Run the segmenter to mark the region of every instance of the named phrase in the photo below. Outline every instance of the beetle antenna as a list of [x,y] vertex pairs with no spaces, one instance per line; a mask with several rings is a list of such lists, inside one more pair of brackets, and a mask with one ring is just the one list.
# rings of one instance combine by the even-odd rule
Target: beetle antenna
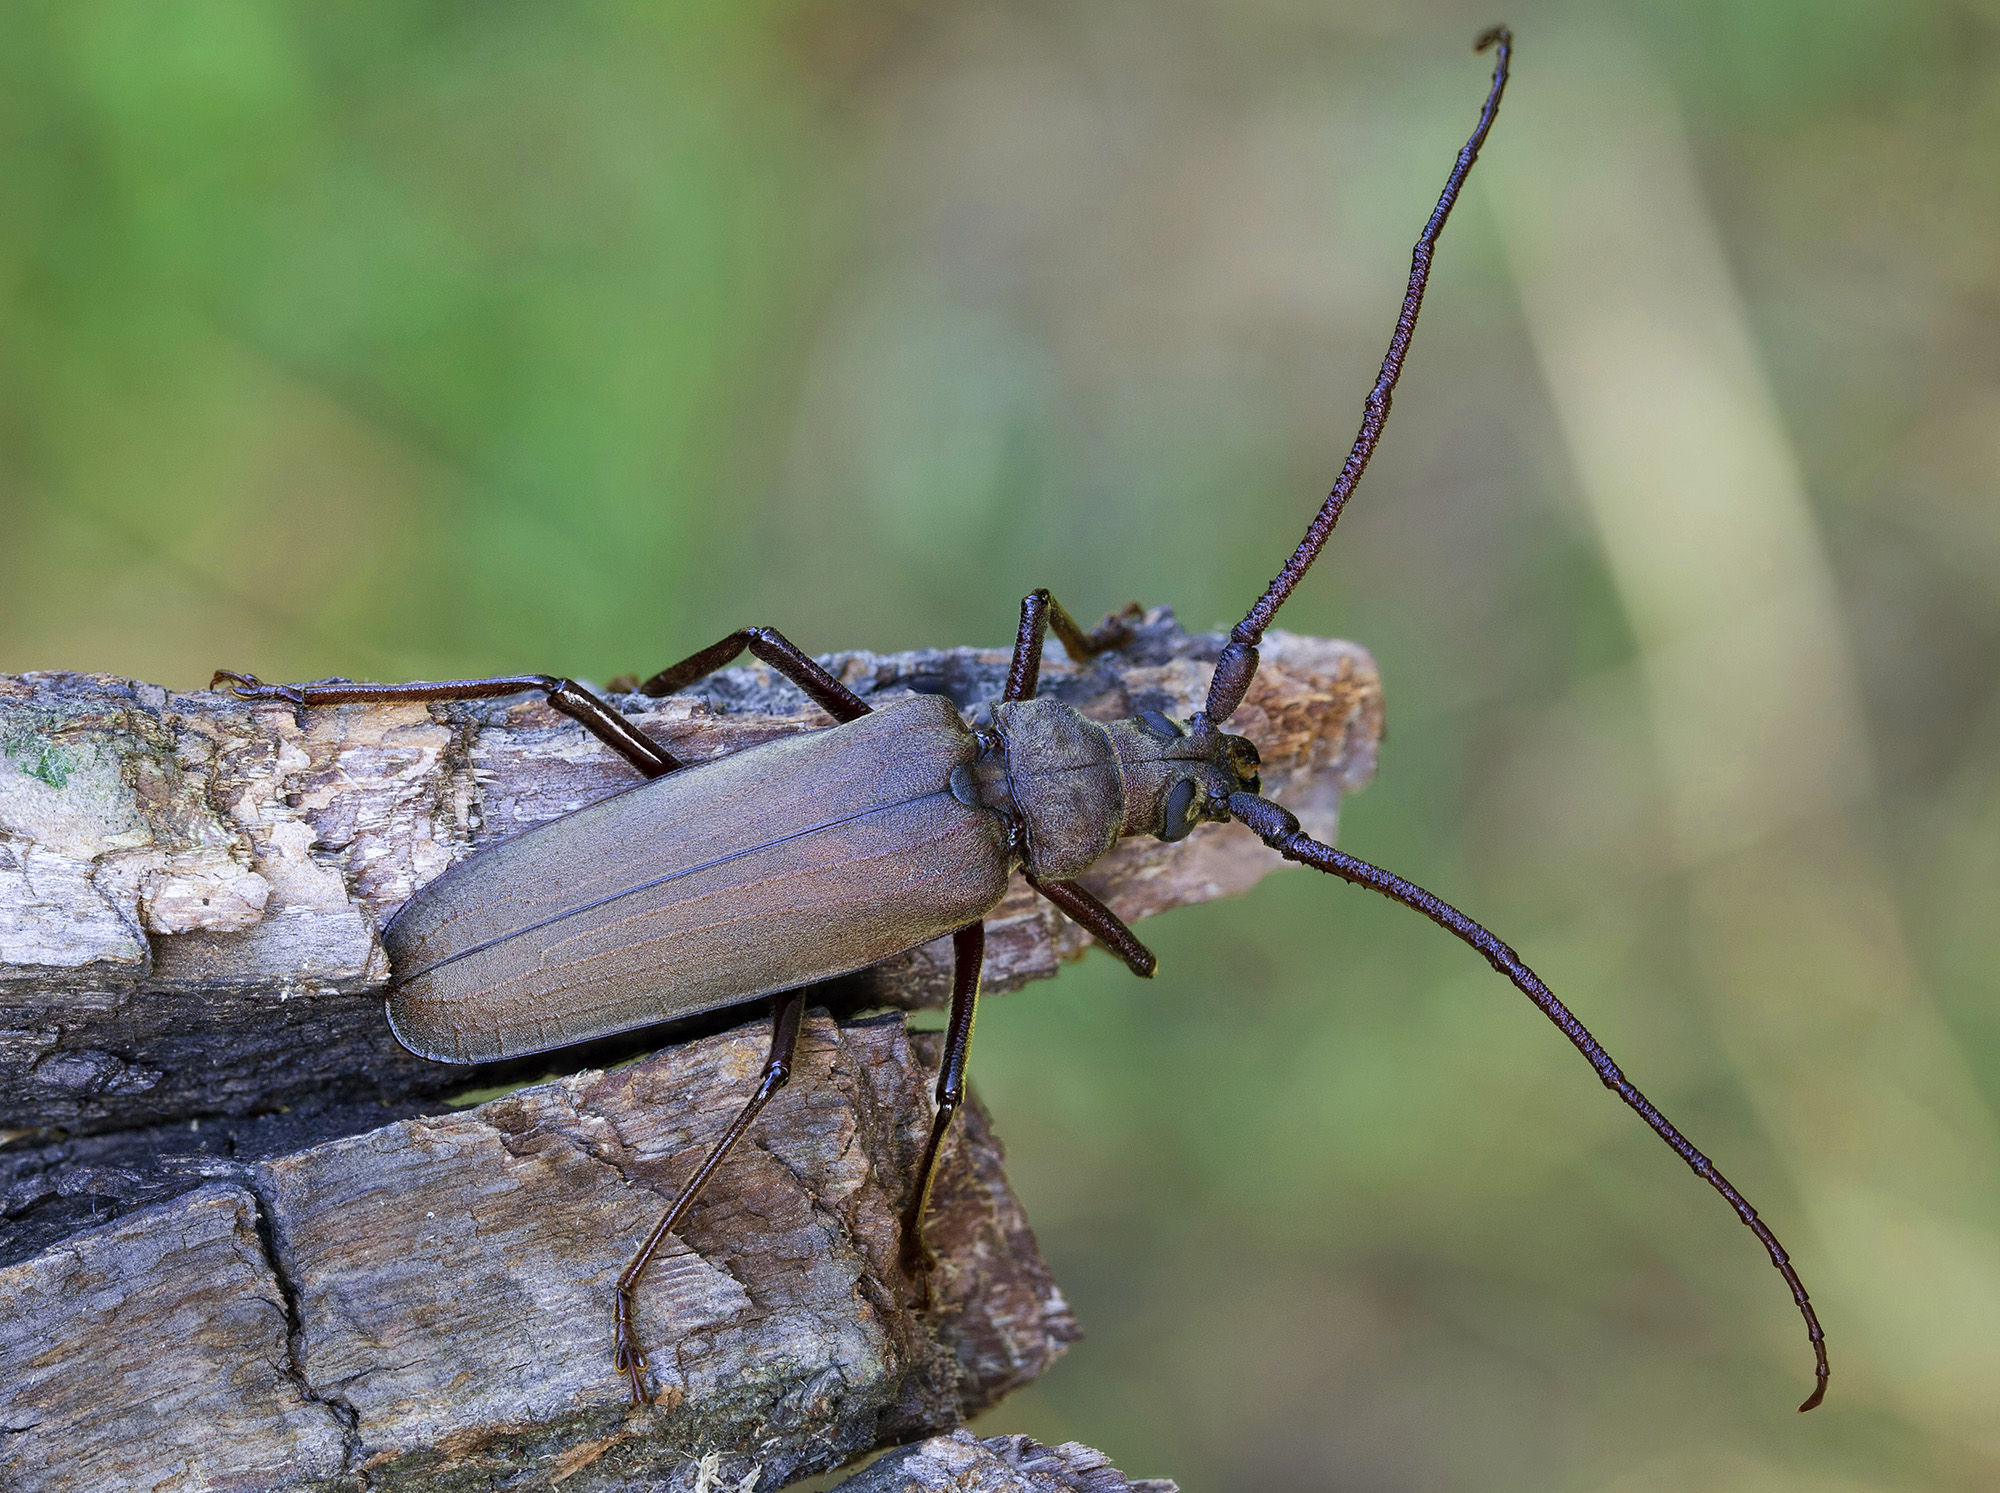
[[1586,1028],[1505,942],[1437,896],[1385,870],[1338,851],[1302,833],[1295,815],[1276,804],[1250,793],[1234,793],[1228,799],[1229,812],[1284,857],[1370,889],[1420,913],[1470,945],[1534,1002],[1591,1064],[1606,1087],[1618,1094],[1700,1177],[1721,1194],[1760,1241],[1788,1285],[1806,1325],[1816,1361],[1816,1386],[1799,1410],[1806,1412],[1821,1404],[1830,1374],[1823,1333],[1807,1292],[1778,1239],[1753,1208],[1700,1151],[1680,1133],[1628,1079]]
[[1390,411],[1392,397],[1419,315],[1435,245],[1495,117],[1509,76],[1513,37],[1506,27],[1497,25],[1480,37],[1475,50],[1498,49],[1491,86],[1476,126],[1458,156],[1438,202],[1414,248],[1408,286],[1380,373],[1365,403],[1362,425],[1339,476],[1296,550],[1257,602],[1232,630],[1214,672],[1204,712],[1218,726],[1237,709],[1258,667],[1257,647],[1272,618],[1321,551],[1370,460]]

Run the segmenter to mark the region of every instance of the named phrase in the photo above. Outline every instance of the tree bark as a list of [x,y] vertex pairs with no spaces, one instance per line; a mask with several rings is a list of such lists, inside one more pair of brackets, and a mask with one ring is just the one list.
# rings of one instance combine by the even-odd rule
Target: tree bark
[[519,1478],[586,1492],[679,1473],[710,1449],[728,1453],[736,1485],[754,1462],[753,1487],[776,1488],[884,1445],[950,1428],[1041,1372],[1077,1335],[1005,1180],[986,1116],[974,1106],[953,1133],[927,1231],[941,1259],[928,1313],[899,1264],[900,1216],[928,1130],[935,1033],[912,1045],[899,1013],[839,1025],[815,1012],[803,1031],[795,1076],[724,1164],[642,1282],[637,1317],[658,1400],[635,1410],[611,1361],[611,1286],[627,1258],[736,1111],[765,1057],[768,1021],[673,1048],[616,1073],[586,1072],[448,1114],[415,1118],[256,1163],[209,1160],[198,1187],[0,1271],[0,1384],[7,1387],[0,1484],[29,1493],[169,1485],[217,1489],[459,1489]]
[[[742,1100],[763,1056],[768,1021],[721,1031],[745,1012],[600,1043],[560,1060],[609,1066],[669,1040],[695,1039],[629,1066],[522,1088],[549,1060],[467,1069],[424,1063],[395,1046],[380,1012],[389,972],[377,931],[411,891],[475,848],[630,784],[629,768],[539,701],[306,711],[85,675],[0,677],[0,1389],[0,1480],[14,1487],[483,1487],[520,1473],[584,1491],[691,1473],[711,1451],[765,1489],[951,1426],[1041,1371],[1076,1334],[1001,1172],[999,1150],[975,1105],[949,1150],[933,1215],[942,1309],[924,1314],[897,1265],[897,1220],[930,1117],[931,1038],[859,1010],[940,1005],[948,993],[949,940],[814,990],[797,1076],[719,1173],[641,1290],[641,1321],[663,1389],[658,1405],[633,1413],[608,1358],[609,1281]],[[1329,841],[1340,796],[1371,773],[1381,721],[1373,663],[1352,645],[1273,634],[1257,685],[1232,724],[1264,750],[1267,788]],[[1052,648],[1044,689],[1096,717],[1197,708],[1220,639],[1185,636],[1164,612],[1150,614],[1132,646],[1078,670]],[[1179,845],[1126,841],[1085,880],[1126,919],[1245,889],[1280,861],[1234,825],[1204,828]],[[827,722],[788,685],[753,667],[725,672],[686,697],[618,702],[683,757],[705,758]],[[971,713],[999,694],[1006,653],[962,649],[825,660],[863,697],[944,692]],[[1082,953],[1088,939],[1018,882],[989,922],[987,991],[1011,989]],[[442,1096],[483,1087],[506,1096],[456,1111]]]
[[[964,1429],[889,1453],[837,1487],[836,1493],[1178,1493],[1178,1485],[1167,1479],[1130,1480],[1116,1470],[1103,1454],[1074,1441],[1050,1448],[1018,1434],[981,1439]],[[731,1487],[716,1477],[716,1493]]]

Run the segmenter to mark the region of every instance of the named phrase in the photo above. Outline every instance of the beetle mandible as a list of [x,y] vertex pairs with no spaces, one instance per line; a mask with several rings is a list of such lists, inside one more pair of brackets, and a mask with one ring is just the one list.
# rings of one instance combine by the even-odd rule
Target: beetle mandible
[[1180,840],[1199,823],[1239,820],[1284,857],[1376,892],[1418,911],[1474,948],[1548,1016],[1616,1094],[1739,1213],[1791,1288],[1815,1354],[1815,1386],[1801,1411],[1820,1404],[1829,1374],[1823,1331],[1788,1255],[1748,1202],[1624,1075],[1590,1033],[1501,939],[1421,887],[1306,836],[1288,810],[1260,796],[1257,747],[1224,729],[1255,675],[1264,630],[1322,549],[1375,449],[1416,323],[1436,242],[1494,119],[1508,78],[1513,38],[1496,27],[1477,46],[1497,49],[1493,79],[1477,122],[1414,249],[1408,288],[1358,435],[1334,485],[1288,562],[1228,636],[1202,709],[1183,724],[1151,710],[1104,725],[1036,694],[1042,647],[1050,630],[1079,663],[1125,639],[1129,612],[1085,632],[1044,589],[1024,597],[1008,679],[989,726],[970,725],[944,697],[921,695],[872,708],[773,628],[748,627],[658,673],[640,687],[648,696],[672,695],[748,652],[794,683],[835,719],[832,728],[689,766],[575,681],[543,675],[400,684],[272,684],[224,670],[212,681],[243,698],[315,705],[484,699],[537,690],[651,780],[473,855],[416,892],[383,931],[393,973],[387,1013],[396,1038],[419,1056],[459,1064],[518,1057],[682,1016],[774,998],[771,1051],[751,1096],[620,1276],[614,1306],[614,1361],[637,1403],[650,1397],[632,1302],[646,1266],[729,1150],[790,1075],[807,986],[951,934],[953,991],[930,1136],[903,1223],[904,1266],[927,1284],[932,1263],[922,1229],[943,1142],[962,1099],[984,948],[983,923],[1015,870],[1143,978],[1156,960],[1116,915],[1075,880],[1125,835]]

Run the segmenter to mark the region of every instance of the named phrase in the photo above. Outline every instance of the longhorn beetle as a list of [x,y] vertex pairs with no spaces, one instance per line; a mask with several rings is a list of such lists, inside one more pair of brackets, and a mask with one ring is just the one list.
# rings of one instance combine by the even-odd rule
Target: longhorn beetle
[[983,918],[999,903],[1013,869],[1143,977],[1152,976],[1156,959],[1114,913],[1075,880],[1125,835],[1181,840],[1199,823],[1239,820],[1286,858],[1367,888],[1419,912],[1472,947],[1537,1005],[1627,1105],[1738,1212],[1790,1286],[1816,1356],[1816,1383],[1801,1412],[1821,1403],[1829,1373],[1822,1328],[1785,1250],[1748,1202],[1624,1075],[1590,1033],[1501,939],[1425,889],[1304,835],[1292,813],[1261,796],[1256,745],[1223,729],[1253,681],[1262,634],[1324,546],[1377,445],[1417,320],[1435,244],[1493,121],[1508,78],[1512,36],[1496,27],[1477,46],[1498,49],[1489,94],[1414,250],[1406,295],[1356,440],[1331,490],[1290,559],[1227,638],[1202,708],[1183,724],[1151,710],[1105,725],[1036,694],[1043,641],[1051,629],[1077,662],[1118,645],[1128,635],[1129,612],[1085,632],[1045,589],[1024,597],[1008,678],[989,727],[970,725],[944,697],[920,695],[872,708],[773,628],[747,627],[655,675],[640,688],[654,698],[682,690],[748,652],[794,683],[835,719],[832,728],[689,766],[575,681],[542,675],[422,683],[273,685],[224,670],[213,679],[240,697],[310,707],[345,703],[471,700],[537,690],[652,780],[477,853],[416,892],[383,931],[394,974],[386,1010],[396,1038],[417,1055],[466,1064],[521,1056],[673,1018],[773,997],[770,1055],[748,1100],[620,1277],[614,1307],[614,1362],[638,1403],[650,1397],[632,1300],[649,1260],[791,1070],[807,984],[865,967],[949,932],[954,944],[953,992],[931,1132],[903,1224],[903,1265],[927,1287],[933,1261],[922,1232],[941,1147],[961,1101],[984,948]]

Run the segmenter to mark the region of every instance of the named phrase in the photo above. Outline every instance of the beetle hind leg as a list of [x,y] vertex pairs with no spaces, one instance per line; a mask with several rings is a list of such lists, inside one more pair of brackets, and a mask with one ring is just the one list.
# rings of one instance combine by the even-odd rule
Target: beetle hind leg
[[921,1309],[930,1310],[934,1299],[932,1280],[938,1261],[924,1237],[924,1219],[929,1206],[945,1138],[962,1101],[984,952],[984,923],[972,923],[953,935],[954,963],[953,995],[936,1092],[936,1114],[917,1178],[917,1185],[904,1219],[902,1258],[904,1269],[921,1284]]
[[298,709],[350,703],[420,703],[499,698],[529,691],[542,691],[551,707],[579,723],[650,779],[686,765],[599,697],[567,678],[533,674],[478,679],[372,685],[338,680],[304,684],[268,684],[251,675],[222,670],[214,673],[210,689],[227,689],[239,699],[284,702]]
[[652,1257],[683,1218],[728,1151],[747,1130],[766,1103],[789,1079],[796,1049],[804,1003],[804,990],[784,991],[774,1000],[771,1048],[757,1086],[737,1118],[675,1198],[672,1205],[622,1273],[617,1284],[614,1313],[614,1367],[627,1378],[635,1405],[652,1400],[646,1384],[646,1361],[638,1340],[635,1322],[634,1293]]

